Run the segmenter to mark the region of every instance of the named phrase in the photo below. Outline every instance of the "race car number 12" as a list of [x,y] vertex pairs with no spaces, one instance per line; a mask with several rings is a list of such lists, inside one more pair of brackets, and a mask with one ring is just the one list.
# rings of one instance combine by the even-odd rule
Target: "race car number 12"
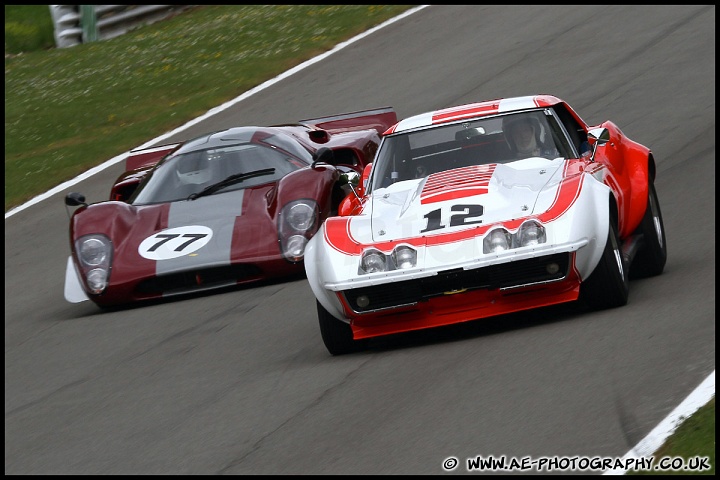
[[[469,220],[483,215],[484,209],[482,205],[468,204],[451,205],[451,212],[461,212],[450,215],[450,227],[483,223],[481,219]],[[428,213],[423,217],[427,219],[427,227],[420,232],[422,233],[448,227],[441,222],[442,209],[437,209]]]
[[139,245],[138,250],[139,254],[143,257],[152,260],[165,260],[175,258],[193,253],[207,244],[212,237],[213,232],[209,227],[194,225],[167,229],[156,233],[148,237]]

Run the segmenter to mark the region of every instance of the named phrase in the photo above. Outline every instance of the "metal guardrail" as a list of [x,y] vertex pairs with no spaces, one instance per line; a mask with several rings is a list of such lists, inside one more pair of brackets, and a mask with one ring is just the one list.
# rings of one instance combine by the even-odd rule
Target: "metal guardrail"
[[60,48],[72,46],[97,40],[109,39],[123,34],[132,28],[142,25],[146,25],[166,18],[192,6],[193,5],[49,5],[54,28],[55,45]]

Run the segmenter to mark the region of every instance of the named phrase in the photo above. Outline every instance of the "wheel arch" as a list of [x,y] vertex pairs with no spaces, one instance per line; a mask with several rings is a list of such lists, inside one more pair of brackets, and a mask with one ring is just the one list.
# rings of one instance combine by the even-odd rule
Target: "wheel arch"
[[621,203],[622,212],[619,218],[618,230],[621,238],[625,238],[635,231],[640,224],[645,212],[649,186],[653,182],[656,171],[655,161],[651,150],[644,146],[626,138],[624,143],[625,173],[629,181],[627,194],[630,195]]
[[651,183],[654,183],[655,178],[656,174],[656,165],[655,161],[654,156],[651,151],[650,153],[649,151],[648,158],[648,178]]
[[608,196],[608,212],[610,221],[613,222],[616,229],[619,229],[619,207],[618,202],[611,190]]
[[339,320],[349,323],[342,313],[342,307],[335,293],[324,288],[319,278],[325,278],[322,274],[322,270],[330,261],[324,254],[322,240],[325,227],[323,223],[317,233],[311,238],[306,247],[304,261],[304,266],[308,282],[314,295],[319,303],[324,307],[327,312]]

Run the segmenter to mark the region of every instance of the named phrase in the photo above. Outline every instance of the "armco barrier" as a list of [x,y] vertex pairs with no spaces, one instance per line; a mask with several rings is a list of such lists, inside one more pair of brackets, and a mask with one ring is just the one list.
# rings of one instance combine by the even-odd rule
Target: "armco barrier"
[[96,40],[102,40],[111,38],[124,34],[131,28],[152,23],[166,18],[193,5],[49,5],[54,28],[55,45],[60,48],[72,46]]

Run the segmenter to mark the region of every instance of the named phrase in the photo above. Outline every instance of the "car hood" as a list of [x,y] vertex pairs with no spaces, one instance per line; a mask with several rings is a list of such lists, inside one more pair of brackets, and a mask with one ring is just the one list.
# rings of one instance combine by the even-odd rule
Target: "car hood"
[[563,159],[550,160],[538,158],[533,158],[506,164],[480,165],[460,168],[429,175],[425,178],[400,182],[385,188],[375,190],[371,196],[369,213],[371,218],[372,240],[377,243],[453,231],[525,217],[543,211],[549,207],[562,175]]
[[92,205],[74,217],[74,239],[89,234],[104,234],[110,239],[114,247],[113,264],[113,279],[129,279],[208,267],[228,265],[240,258],[249,261],[280,256],[273,207],[266,201],[272,186],[265,186],[207,196],[193,201],[182,201],[156,205],[134,206],[119,202],[108,202]]

